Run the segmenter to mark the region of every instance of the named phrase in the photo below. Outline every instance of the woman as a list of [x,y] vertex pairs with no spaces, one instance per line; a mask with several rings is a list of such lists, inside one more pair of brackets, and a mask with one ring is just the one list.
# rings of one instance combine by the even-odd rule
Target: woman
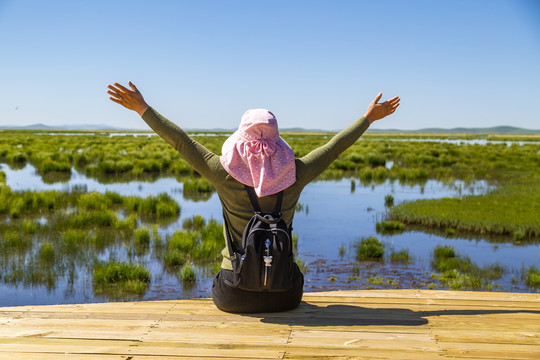
[[[399,105],[399,96],[379,104],[383,93],[379,93],[368,107],[365,114],[346,129],[337,134],[326,144],[312,151],[303,157],[295,159],[293,150],[279,135],[275,116],[270,111],[263,109],[248,110],[243,116],[239,129],[224,142],[221,156],[216,155],[188,136],[182,129],[165,118],[148,105],[136,87],[129,81],[129,89],[117,83],[108,85],[110,100],[138,113],[153,130],[177,150],[196,171],[210,181],[217,190],[228,224],[228,231],[233,243],[239,247],[245,226],[254,213],[245,186],[252,186],[255,190],[262,212],[271,212],[276,202],[277,194],[283,190],[282,217],[288,226],[291,226],[296,205],[303,188],[325,170],[338,156],[355,142],[374,121],[381,119],[393,113]],[[298,306],[303,295],[303,276],[296,265],[293,277],[293,287],[289,290],[281,292],[259,292],[242,290],[233,286],[233,276],[232,265],[227,245],[224,247],[221,269],[214,280],[212,291],[213,301],[220,310],[231,312],[270,312],[290,310]]]

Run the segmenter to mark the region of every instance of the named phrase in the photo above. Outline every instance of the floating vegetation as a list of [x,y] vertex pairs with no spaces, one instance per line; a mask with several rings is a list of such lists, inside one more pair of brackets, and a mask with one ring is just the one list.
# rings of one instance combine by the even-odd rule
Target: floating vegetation
[[383,221],[381,222],[377,222],[376,225],[376,231],[382,233],[389,233],[400,232],[404,230],[406,226],[402,223],[398,221]]
[[150,244],[150,231],[146,228],[137,228],[134,233],[134,237],[135,249],[138,254],[142,254],[146,253],[149,248]]
[[525,277],[526,285],[531,288],[538,289],[540,289],[540,271],[535,267],[529,267],[527,271]]
[[455,234],[455,229],[451,228],[445,228],[445,235],[448,237],[454,236]]
[[385,196],[385,205],[386,207],[390,207],[394,205],[394,199],[393,195],[389,194]]
[[369,283],[373,285],[382,285],[385,279],[383,277],[377,276],[375,277],[370,277],[368,280]]
[[434,249],[432,267],[440,273],[432,276],[439,281],[443,286],[447,286],[453,290],[464,290],[468,289],[477,290],[492,290],[494,285],[492,281],[502,278],[504,270],[500,265],[492,265],[481,268],[474,264],[469,257],[463,257],[456,254],[454,248],[449,246],[438,246]]
[[169,217],[178,215],[180,211],[180,207],[167,193],[163,193],[156,196],[150,196],[145,198],[140,205],[139,211],[144,215],[155,216],[159,218]]
[[55,260],[55,251],[53,245],[50,243],[43,243],[41,247],[39,254],[39,257],[42,262],[49,265],[53,264]]
[[205,201],[209,199],[212,194],[215,190],[214,186],[207,180],[203,178],[191,178],[183,181],[183,195],[185,199],[196,201]]
[[221,252],[225,243],[222,224],[214,220],[205,223],[200,216],[194,216],[192,219],[183,221],[187,230],[180,230],[173,233],[166,243],[165,248],[165,253],[162,257],[165,267],[172,268],[177,268],[182,266],[188,261],[195,264],[206,265],[212,264],[218,261],[221,257]]
[[340,245],[338,249],[338,253],[340,257],[344,257],[346,253],[346,249],[345,245]]
[[309,267],[307,263],[303,260],[297,257],[295,259],[295,263],[296,263],[300,271],[304,274],[308,272],[309,271]]
[[182,226],[184,230],[193,231],[200,231],[204,226],[205,225],[205,221],[203,217],[199,215],[195,215],[194,217],[188,218],[184,220]]
[[371,260],[382,261],[385,250],[384,244],[375,237],[371,236],[371,237],[361,239],[359,245],[358,243],[355,245],[356,249],[356,259],[359,261]]
[[184,193],[210,193],[215,191],[215,189],[211,183],[207,180],[203,178],[188,179],[183,181],[183,189]]
[[187,264],[183,266],[182,267],[180,271],[180,278],[185,282],[194,282],[196,279],[196,273],[194,268],[191,264]]
[[309,205],[307,204],[303,204],[299,202],[298,201],[295,208],[295,212],[305,212],[306,215],[310,214],[309,213]]
[[392,251],[390,255],[390,261],[397,263],[409,264],[411,262],[411,258],[409,254],[409,250],[407,249],[403,249],[405,250],[396,251]]
[[182,266],[186,261],[186,257],[187,257],[185,253],[178,249],[173,249],[169,251],[168,251],[163,260],[166,267],[173,268],[178,268]]
[[46,174],[52,172],[65,172],[70,173],[71,171],[71,164],[67,162],[58,162],[53,160],[47,159],[43,161],[39,167],[39,170],[41,174]]
[[115,261],[111,261],[106,263],[98,263],[94,265],[93,274],[93,279],[94,293],[97,295],[105,295],[112,298],[130,298],[134,296],[139,296],[145,293],[151,280],[151,274],[149,270],[140,265],[129,263],[123,263]]

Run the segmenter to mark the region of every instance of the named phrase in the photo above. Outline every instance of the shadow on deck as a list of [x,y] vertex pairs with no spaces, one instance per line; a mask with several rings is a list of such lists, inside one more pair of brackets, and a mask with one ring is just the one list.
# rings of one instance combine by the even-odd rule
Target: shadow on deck
[[289,312],[266,314],[231,314],[218,311],[210,299],[135,302],[0,308],[0,359],[221,359],[430,359],[450,357],[456,359],[540,359],[540,294],[463,292],[416,290],[373,290],[368,291],[344,291],[320,293],[306,293],[300,307]]

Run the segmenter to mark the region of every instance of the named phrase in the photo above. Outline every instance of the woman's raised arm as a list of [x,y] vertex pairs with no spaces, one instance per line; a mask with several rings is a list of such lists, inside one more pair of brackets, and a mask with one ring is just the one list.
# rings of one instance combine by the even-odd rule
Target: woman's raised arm
[[378,102],[382,96],[380,92],[369,105],[364,115],[344,130],[335,135],[328,143],[312,151],[296,161],[297,169],[297,179],[305,185],[314,179],[321,173],[344,151],[355,143],[362,134],[366,131],[370,124],[387,116],[393,113],[399,105],[400,97],[395,97],[380,104]]
[[220,181],[221,177],[215,170],[220,168],[219,161],[219,157],[201,144],[191,138],[181,128],[158,113],[146,103],[142,95],[135,85],[129,82],[131,90],[117,83],[113,85],[108,85],[108,92],[111,100],[131,110],[136,111],[151,128],[181,154],[184,159],[200,174],[213,183]]

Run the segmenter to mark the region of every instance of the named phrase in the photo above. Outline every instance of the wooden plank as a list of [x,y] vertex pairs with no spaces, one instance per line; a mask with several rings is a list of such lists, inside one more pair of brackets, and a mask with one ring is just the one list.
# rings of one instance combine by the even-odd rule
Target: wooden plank
[[210,299],[176,300],[0,308],[0,359],[102,359],[107,358],[120,359],[232,359],[413,359],[418,360],[448,357],[475,359],[525,359],[540,358],[540,294],[459,292],[419,290],[361,290],[305,294],[303,303],[295,310],[282,313],[262,314],[231,314],[218,311]]
[[444,342],[439,344],[447,356],[472,356],[487,359],[527,359],[536,360],[540,358],[540,346],[534,345],[497,344],[495,343],[464,343]]
[[301,331],[293,330],[288,341],[288,350],[292,347],[312,347],[319,348],[323,343],[325,348],[373,348],[386,349],[391,346],[394,350],[410,351],[415,350],[427,351],[425,350],[437,351],[438,347],[433,336],[429,334],[387,333],[369,332],[320,331],[318,330],[306,331]]
[[235,347],[233,343],[229,346],[225,345],[207,346],[203,344],[188,344],[192,346],[181,343],[167,342],[140,342],[70,339],[18,338],[7,343],[4,339],[0,339],[0,357],[13,353],[25,352],[39,354],[75,354],[122,355],[135,357],[139,355],[152,356],[158,355],[163,356],[206,357],[221,357],[256,359],[272,359],[281,358],[284,352],[271,345],[264,347]]
[[344,290],[324,292],[308,292],[304,293],[304,299],[310,300],[311,298],[328,297],[347,297],[370,298],[388,298],[409,299],[413,298],[420,299],[446,299],[455,300],[466,299],[485,300],[489,301],[497,299],[504,301],[512,300],[513,301],[540,301],[540,294],[536,293],[519,293],[497,292],[465,291],[433,290],[407,289],[399,289],[395,290]]
[[[518,328],[514,331],[504,331],[503,329],[491,326],[489,329],[478,329],[460,328],[457,332],[456,329],[444,330],[437,328],[434,336],[437,341],[444,342],[480,343],[513,344],[540,345],[540,331],[525,331],[523,328]],[[539,324],[538,322],[534,328],[538,330]]]

